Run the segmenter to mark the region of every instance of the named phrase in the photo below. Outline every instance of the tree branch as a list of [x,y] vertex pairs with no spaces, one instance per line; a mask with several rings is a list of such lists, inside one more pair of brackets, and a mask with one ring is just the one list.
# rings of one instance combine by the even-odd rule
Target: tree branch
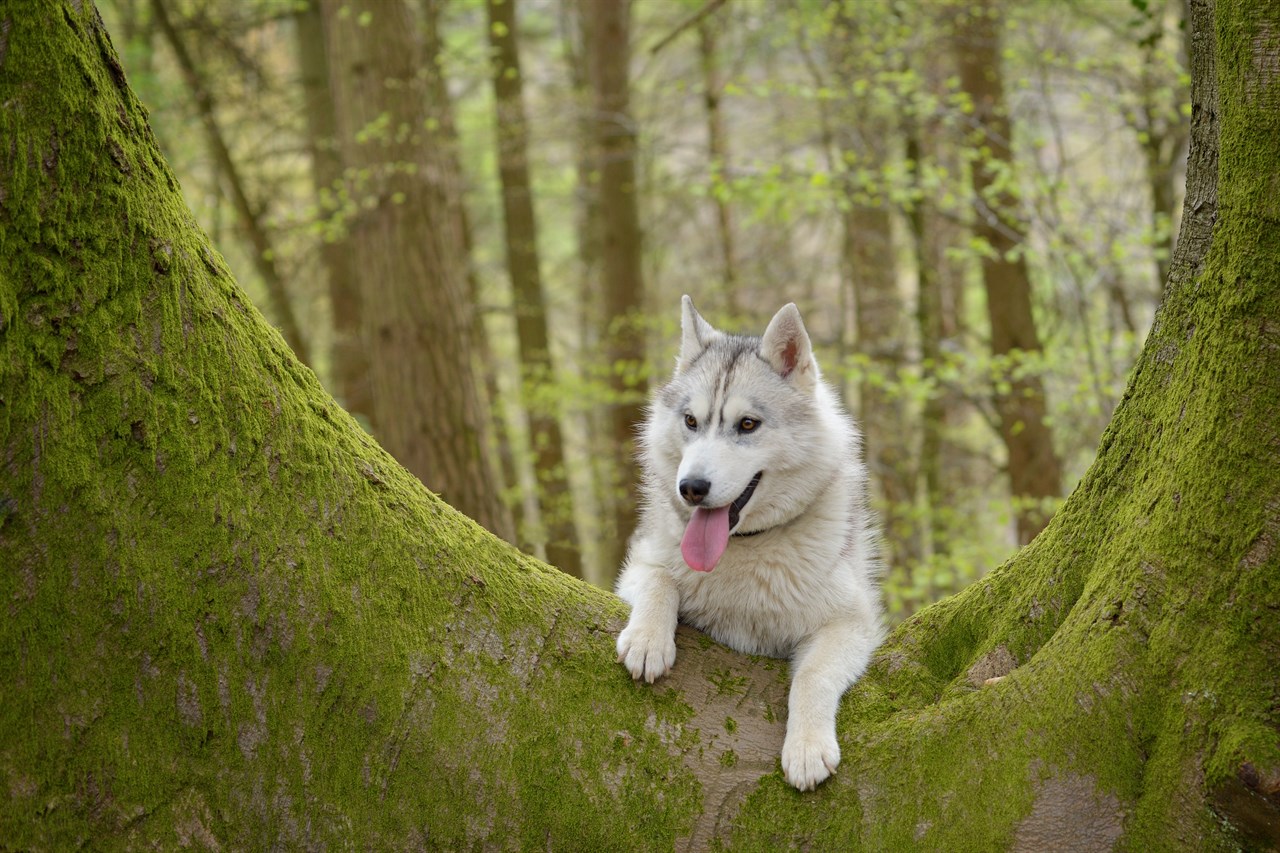
[[677,24],[675,28],[650,49],[650,58],[654,57],[684,32],[695,27],[706,18],[713,14],[720,8],[726,4],[728,0],[709,0],[702,8],[696,11]]
[[214,157],[227,182],[227,190],[252,249],[253,262],[265,285],[273,313],[288,344],[303,363],[311,364],[309,348],[293,309],[283,278],[274,260],[274,250],[263,226],[260,214],[249,201],[240,172],[217,122],[214,100],[190,53],[168,14],[164,0],[152,0],[152,8],[159,27],[171,49],[193,96]]

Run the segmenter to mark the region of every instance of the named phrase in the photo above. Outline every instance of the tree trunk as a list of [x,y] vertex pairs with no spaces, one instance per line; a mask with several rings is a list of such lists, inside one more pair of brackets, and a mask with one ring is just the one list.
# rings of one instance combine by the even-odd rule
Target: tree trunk
[[1264,849],[1280,840],[1280,752],[1276,740],[1280,611],[1280,254],[1269,175],[1280,173],[1280,66],[1274,60],[1280,10],[1231,2],[1194,4],[1194,126],[1184,223],[1163,307],[1093,467],[1041,537],[962,594],[922,611],[898,628],[842,704],[840,773],[813,794],[796,794],[777,771],[786,708],[781,664],[736,654],[682,629],[674,674],[657,686],[634,684],[614,659],[614,637],[626,611],[615,598],[523,557],[445,506],[373,443],[329,398],[246,300],[187,212],[92,6],[72,0],[0,9],[0,299],[0,387],[4,473],[0,483],[0,682],[7,686],[0,710],[0,836],[13,848],[489,848],[616,849],[690,847],[853,849]]
[[[573,133],[575,263],[572,272],[575,300],[571,308],[573,339],[570,358],[561,366],[572,381],[583,381],[587,387],[607,388],[607,366],[599,356],[603,346],[605,319],[599,283],[602,251],[600,200],[597,190],[595,139],[590,78],[586,15],[582,0],[559,0],[557,19],[562,54],[574,112]],[[599,390],[590,405],[580,405],[577,413],[564,421],[564,425],[581,437],[578,457],[587,468],[586,489],[580,492],[583,558],[588,577],[599,586],[610,587],[619,568],[625,543],[604,533],[613,526],[612,513],[617,472],[612,436],[612,419]]]
[[1003,23],[994,0],[982,0],[956,16],[959,72],[962,89],[970,96],[974,109],[973,116],[982,137],[978,159],[971,166],[974,201],[977,206],[974,232],[987,246],[982,265],[991,335],[991,349],[998,363],[1009,359],[1000,381],[1008,388],[995,394],[1001,437],[1007,451],[1007,463],[1019,542],[1028,543],[1048,522],[1044,501],[1061,495],[1061,465],[1045,420],[1046,406],[1043,384],[1038,374],[1017,363],[1022,357],[1042,352],[1032,311],[1030,279],[1022,245],[1026,242],[1007,175],[1012,168],[1012,127],[1004,101],[999,30]]
[[915,513],[917,471],[911,455],[912,431],[904,395],[894,389],[905,361],[905,306],[898,290],[890,219],[886,209],[866,207],[849,198],[850,209],[843,214],[845,267],[851,282],[855,308],[858,351],[867,361],[864,377],[859,384],[859,421],[863,431],[867,465],[879,488],[883,503],[880,508],[889,564],[908,584],[912,571],[922,562],[922,540]]
[[[454,178],[445,183],[448,207],[457,222],[461,235],[463,256],[465,260],[467,300],[470,306],[471,362],[473,371],[478,375],[477,390],[482,400],[481,407],[495,431],[490,440],[504,489],[520,482],[513,437],[514,428],[500,412],[497,401],[501,398],[499,375],[502,371],[493,349],[484,315],[480,280],[472,263],[474,241],[470,215],[463,194],[459,138],[452,100],[443,67],[444,46],[441,20],[447,0],[422,0],[422,67],[427,89],[428,122],[435,122],[438,130],[433,139],[438,143],[443,173]],[[508,503],[512,518],[512,530],[518,533],[524,525],[525,501],[517,500]],[[518,538],[512,542],[532,547]]]
[[918,193],[906,213],[916,268],[917,292],[916,320],[920,343],[921,376],[932,384],[921,410],[919,470],[926,496],[929,553],[937,558],[949,553],[949,537],[944,529],[945,501],[942,473],[943,436],[947,418],[946,399],[937,379],[943,360],[944,321],[941,280],[929,252],[930,236],[925,219],[931,211],[921,176],[922,172],[923,145],[917,117],[905,106],[903,120],[906,158],[908,162],[913,187]]
[[[949,252],[968,243],[968,232],[935,202],[936,189],[930,189],[925,180],[926,162],[959,180],[964,170],[958,165],[961,143],[938,111],[922,112],[919,101],[903,103],[899,119],[914,199],[905,212],[916,268],[917,297],[915,320],[920,342],[921,376],[930,386],[921,409],[918,474],[926,496],[927,551],[936,570],[928,573],[930,582],[923,591],[929,601],[934,599],[932,580],[938,567],[946,564],[964,507],[953,476],[947,476],[956,466],[957,450],[948,437],[948,427],[961,418],[961,402],[956,393],[939,380],[946,360],[945,343],[962,337],[964,270]],[[954,73],[946,50],[936,50],[937,32],[926,32],[925,41],[913,44],[911,53],[914,70],[923,78],[923,91],[941,99],[947,96],[947,79]],[[918,30],[924,28],[918,16],[907,24]]]
[[614,529],[605,533],[600,558],[613,568],[619,565],[635,521],[635,484],[639,476],[634,453],[634,436],[642,419],[647,387],[647,368],[643,325],[644,292],[637,182],[637,131],[629,110],[630,0],[582,0],[588,75],[593,95],[593,120],[601,236],[601,281],[607,332],[606,354],[613,398],[610,408],[612,442],[617,473],[609,496]]
[[891,124],[887,115],[869,98],[857,96],[857,81],[869,79],[882,68],[873,47],[890,42],[889,14],[860,15],[857,7],[845,5],[836,14],[828,44],[838,89],[842,93],[840,122],[834,134],[838,160],[843,171],[841,209],[843,268],[853,297],[857,351],[865,360],[864,373],[858,388],[858,417],[863,431],[866,460],[882,497],[881,513],[890,567],[908,587],[912,570],[922,562],[922,543],[916,515],[917,471],[913,461],[913,438],[905,395],[895,389],[906,361],[906,310],[898,284],[888,196],[875,178],[861,179],[861,174],[884,175],[888,167]]
[[318,214],[324,220],[320,259],[326,275],[332,318],[332,336],[329,371],[337,398],[349,413],[363,418],[376,433],[368,359],[363,345],[359,281],[353,258],[340,236],[343,230],[339,200],[343,167],[338,147],[337,128],[319,0],[307,0],[296,13],[296,36],[312,175],[316,190]]
[[515,538],[509,513],[503,504],[489,455],[488,422],[471,364],[471,327],[461,221],[456,209],[457,193],[447,185],[459,177],[448,169],[436,131],[429,129],[422,65],[413,23],[404,2],[322,0],[322,8],[341,149],[346,166],[356,175],[352,191],[359,209],[348,223],[348,248],[362,273],[361,309],[379,439],[397,459],[453,505],[505,538]]
[[537,229],[528,159],[528,128],[525,115],[517,37],[516,0],[487,0],[495,105],[495,127],[505,229],[507,265],[512,285],[521,373],[521,399],[529,415],[530,438],[538,487],[537,502],[544,531],[537,539],[545,543],[547,561],[579,579],[584,575],[574,525],[573,503],[568,481],[561,426],[553,404],[534,393],[540,386],[554,386],[556,376],[550,350],[550,339],[537,242]]
[[1175,170],[1187,144],[1186,129],[1179,120],[1179,112],[1186,93],[1180,85],[1171,86],[1162,78],[1157,60],[1164,36],[1164,20],[1169,7],[1167,0],[1136,8],[1145,27],[1138,28],[1142,57],[1138,78],[1138,91],[1141,119],[1138,142],[1144,154],[1147,180],[1150,194],[1150,226],[1153,236],[1153,258],[1158,294],[1167,280],[1172,252],[1176,243]]
[[720,105],[724,85],[719,65],[717,30],[722,24],[704,18],[698,21],[699,59],[703,85],[703,101],[707,134],[707,152],[712,183],[710,194],[714,207],[717,239],[721,256],[720,302],[730,316],[737,316],[739,301],[737,292],[739,279],[732,212],[722,185],[730,179],[730,156],[723,112]]

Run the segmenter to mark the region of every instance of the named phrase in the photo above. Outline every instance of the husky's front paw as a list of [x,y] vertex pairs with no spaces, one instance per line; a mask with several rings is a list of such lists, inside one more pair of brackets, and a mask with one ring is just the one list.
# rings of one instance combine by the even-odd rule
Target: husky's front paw
[[835,771],[840,761],[840,749],[833,731],[823,732],[787,732],[781,755],[781,763],[785,780],[800,791],[812,790]]
[[669,672],[675,660],[676,648],[673,630],[657,630],[631,622],[620,634],[617,643],[618,661],[623,663],[636,681],[642,679],[650,683]]

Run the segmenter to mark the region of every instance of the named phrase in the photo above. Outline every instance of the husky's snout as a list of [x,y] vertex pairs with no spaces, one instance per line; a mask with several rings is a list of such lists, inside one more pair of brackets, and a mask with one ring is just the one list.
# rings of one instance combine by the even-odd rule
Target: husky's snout
[[679,494],[687,504],[695,506],[700,505],[710,492],[711,484],[709,480],[702,478],[687,478],[680,480],[678,486]]

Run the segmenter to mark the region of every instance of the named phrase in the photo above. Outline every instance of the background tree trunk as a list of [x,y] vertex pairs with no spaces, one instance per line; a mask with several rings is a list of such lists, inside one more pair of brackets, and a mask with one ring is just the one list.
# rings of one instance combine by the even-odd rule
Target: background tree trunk
[[359,283],[353,259],[340,235],[345,231],[338,200],[343,169],[338,143],[333,93],[330,88],[328,61],[319,0],[307,0],[296,14],[296,33],[300,75],[303,88],[313,179],[316,190],[318,215],[324,219],[325,238],[320,249],[320,260],[326,276],[332,319],[332,343],[330,349],[330,371],[337,398],[348,412],[364,419],[376,433],[368,358],[363,346]]
[[844,5],[836,14],[828,44],[840,96],[840,120],[834,136],[843,175],[841,207],[843,266],[853,298],[857,351],[865,360],[858,388],[858,418],[863,431],[865,459],[876,484],[890,567],[908,580],[922,560],[922,541],[915,509],[918,475],[914,463],[912,418],[899,387],[907,349],[906,311],[898,280],[888,193],[880,181],[885,181],[890,157],[891,124],[888,115],[869,98],[858,96],[857,83],[872,76],[880,59],[875,46],[892,43],[889,14],[861,15],[856,6]]
[[916,321],[920,342],[921,375],[925,380],[934,383],[923,404],[920,421],[919,474],[926,495],[928,552],[931,556],[945,557],[949,547],[949,538],[945,529],[946,495],[943,486],[943,438],[947,417],[947,403],[944,390],[936,384],[943,358],[944,322],[942,286],[939,273],[930,254],[931,236],[925,222],[928,217],[936,226],[938,216],[929,217],[931,207],[926,200],[921,177],[923,150],[918,118],[904,108],[905,153],[914,187],[920,194],[906,211],[916,269],[917,292]]
[[[947,564],[956,531],[956,519],[961,502],[955,480],[956,446],[948,436],[949,428],[960,416],[961,404],[955,392],[941,381],[948,355],[944,347],[960,338],[964,266],[948,254],[969,242],[967,233],[958,222],[941,210],[925,178],[926,163],[956,177],[964,173],[958,162],[961,142],[942,120],[942,112],[920,113],[926,98],[917,97],[916,103],[907,98],[901,106],[899,120],[914,198],[905,211],[916,271],[915,325],[919,337],[921,376],[930,386],[921,408],[918,460],[919,482],[925,493],[924,543],[933,567]],[[948,78],[954,74],[948,51],[936,49],[940,34],[926,31],[922,41],[912,45],[914,69],[923,79],[920,95],[946,97]],[[915,16],[909,23],[920,30],[922,21]]]
[[599,285],[602,249],[599,194],[597,190],[594,114],[586,36],[586,23],[582,0],[558,0],[557,25],[565,75],[571,90],[574,186],[572,230],[576,250],[571,276],[576,299],[570,313],[575,333],[570,358],[561,367],[572,380],[589,382],[595,389],[589,398],[591,405],[582,406],[574,417],[564,419],[563,424],[582,439],[582,463],[588,472],[586,488],[580,492],[583,560],[587,578],[609,589],[620,566],[622,551],[626,543],[604,535],[613,525],[612,513],[617,473],[614,449],[607,446],[612,439],[612,421],[599,389],[608,385],[599,358],[605,336],[603,300]]
[[682,630],[675,673],[659,686],[635,685],[614,660],[613,639],[626,611],[616,599],[523,557],[448,508],[376,446],[329,398],[245,299],[185,208],[92,6],[71,1],[0,9],[0,139],[0,351],[3,477],[0,481],[0,662],[1,835],[12,847],[485,847],[609,849],[708,845],[874,849],[1265,848],[1280,834],[1275,657],[1280,649],[1280,390],[1280,255],[1269,176],[1280,172],[1280,67],[1272,61],[1280,11],[1236,2],[1193,4],[1194,126],[1184,223],[1161,313],[1091,470],[1042,536],[1006,566],[900,626],[841,705],[841,772],[813,794],[797,795],[776,770],[786,708],[781,663],[738,655]]
[[[348,224],[348,247],[362,272],[362,314],[379,438],[398,460],[450,503],[504,538],[514,539],[510,514],[502,502],[494,465],[489,458],[489,423],[471,366],[471,328],[464,243],[456,199],[446,183],[458,180],[428,125],[422,63],[412,19],[403,2],[325,0],[321,3],[343,161],[354,171],[357,212]],[[406,89],[417,97],[402,97]]]
[[[462,250],[466,265],[466,290],[470,313],[470,363],[478,378],[477,389],[483,400],[482,407],[496,434],[489,437],[503,489],[518,484],[520,478],[515,450],[517,427],[499,413],[498,402],[501,398],[499,379],[501,371],[485,321],[484,300],[480,279],[473,264],[474,234],[461,183],[463,171],[460,159],[460,140],[454,114],[455,110],[444,69],[444,43],[441,21],[447,0],[422,0],[422,57],[428,119],[439,131],[433,136],[439,147],[443,173],[454,178],[444,184],[449,209],[456,220],[462,236]],[[520,539],[518,534],[524,525],[526,500],[508,501],[517,538],[512,541],[532,552],[533,543]]]
[[528,131],[522,93],[523,84],[517,42],[517,19],[515,0],[487,0],[495,102],[495,123],[508,270],[512,285],[521,373],[520,394],[529,415],[530,438],[538,487],[537,502],[544,530],[538,539],[545,542],[547,561],[579,579],[583,576],[580,550],[577,545],[572,496],[569,487],[561,426],[551,402],[537,399],[535,389],[556,383],[537,241],[537,229],[528,159]]
[[635,485],[639,475],[634,456],[634,436],[643,416],[648,374],[642,316],[645,290],[642,264],[636,159],[637,128],[629,110],[630,88],[630,0],[583,0],[581,7],[586,38],[588,80],[593,94],[593,123],[600,221],[601,285],[607,330],[606,349],[613,400],[610,409],[613,454],[618,466],[609,502],[613,523],[601,549],[601,561],[617,569],[635,522]]
[[711,182],[710,195],[714,208],[717,240],[721,257],[719,300],[727,314],[736,317],[740,301],[738,292],[739,282],[736,244],[732,210],[723,188],[731,179],[729,140],[726,130],[721,102],[724,86],[718,52],[717,28],[724,25],[712,19],[703,18],[697,22],[699,64],[702,76],[708,159]]
[[1026,259],[1019,248],[1027,241],[1017,217],[1016,203],[1007,174],[1013,167],[1011,123],[1004,101],[999,29],[1003,23],[996,0],[982,0],[955,15],[960,82],[974,105],[973,118],[981,138],[978,158],[970,165],[976,212],[973,233],[988,245],[981,262],[991,334],[991,352],[998,359],[1014,359],[1000,378],[1009,388],[994,397],[1000,421],[1000,434],[1007,451],[1007,464],[1020,544],[1028,543],[1049,521],[1042,501],[1061,495],[1061,465],[1045,420],[1046,406],[1043,384],[1038,373],[1016,363],[1021,356],[1038,356],[1042,351],[1032,310],[1031,287]]

